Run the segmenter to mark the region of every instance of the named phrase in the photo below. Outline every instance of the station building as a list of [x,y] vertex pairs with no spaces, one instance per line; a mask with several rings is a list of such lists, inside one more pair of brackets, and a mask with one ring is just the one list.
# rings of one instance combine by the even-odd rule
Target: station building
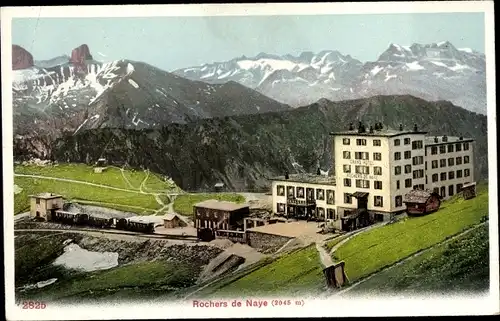
[[441,136],[427,136],[427,132],[419,130],[416,125],[410,129],[405,129],[401,124],[398,129],[385,128],[380,122],[367,129],[364,124],[359,123],[357,129],[351,124],[348,130],[329,134],[333,137],[334,173],[330,176],[321,175],[319,169],[317,175],[305,174],[287,175],[274,178],[272,184],[273,212],[277,215],[299,218],[305,217],[334,222],[336,227],[342,229],[349,217],[354,219],[361,213],[367,212],[372,220],[388,220],[393,215],[406,211],[406,206],[403,201],[403,197],[412,190],[428,190],[439,194],[442,199],[446,199],[461,191],[463,185],[474,182],[473,163],[474,140],[469,138]]

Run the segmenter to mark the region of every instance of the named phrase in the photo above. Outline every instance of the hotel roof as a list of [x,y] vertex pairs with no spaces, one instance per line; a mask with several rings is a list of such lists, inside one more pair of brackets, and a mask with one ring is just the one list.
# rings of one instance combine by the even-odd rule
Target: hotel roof
[[428,134],[424,131],[402,130],[402,131],[389,128],[384,128],[380,130],[374,130],[371,133],[368,129],[364,132],[359,132],[356,128],[355,130],[351,130],[335,132],[331,132],[330,135],[335,136],[363,136],[386,137],[391,137],[403,135],[414,134],[412,135],[419,134]]
[[233,211],[241,209],[250,206],[247,204],[240,204],[226,201],[222,201],[211,199],[213,200],[208,200],[194,204],[196,205],[193,206],[198,207],[212,209],[226,211]]
[[[460,137],[452,136],[446,136],[447,138],[447,142],[443,141],[443,136],[430,136],[426,136],[425,139],[425,144],[426,146],[433,145],[437,145],[454,143],[461,142],[471,142],[475,140],[472,138],[464,138],[460,139]],[[437,137],[438,141],[436,143],[435,140],[436,137]]]
[[41,194],[33,195],[28,195],[32,198],[48,199],[61,198],[62,198],[62,195],[55,194],[51,193],[39,193]]
[[290,174],[288,179],[287,179],[283,176],[273,177],[272,180],[277,181],[286,181],[300,183],[306,183],[315,184],[330,185],[334,186],[336,185],[335,180],[335,178],[331,176],[320,175],[314,174]]

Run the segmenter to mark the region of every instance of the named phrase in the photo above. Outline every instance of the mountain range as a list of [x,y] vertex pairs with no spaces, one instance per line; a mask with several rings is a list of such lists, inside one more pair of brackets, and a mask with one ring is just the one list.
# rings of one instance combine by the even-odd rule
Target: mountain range
[[446,100],[471,111],[486,114],[486,66],[484,54],[468,48],[457,49],[448,41],[430,44],[414,44],[407,46],[392,44],[375,61],[363,63],[349,55],[344,55],[337,51],[323,51],[318,53],[304,52],[298,56],[286,55],[282,56],[263,53],[251,58],[243,56],[224,62],[219,62],[179,69],[173,72],[183,77],[194,80],[200,80],[211,83],[223,83],[229,81],[235,81],[242,84],[278,101],[296,107],[312,103],[324,98],[334,101],[362,98],[377,95],[394,95],[409,94],[431,101]]

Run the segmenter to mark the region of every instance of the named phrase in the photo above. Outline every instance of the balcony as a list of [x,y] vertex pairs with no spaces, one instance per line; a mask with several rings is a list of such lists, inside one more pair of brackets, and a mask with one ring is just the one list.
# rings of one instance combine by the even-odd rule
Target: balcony
[[316,205],[316,201],[313,199],[299,200],[295,198],[288,198],[287,201],[287,205],[302,206],[314,206]]

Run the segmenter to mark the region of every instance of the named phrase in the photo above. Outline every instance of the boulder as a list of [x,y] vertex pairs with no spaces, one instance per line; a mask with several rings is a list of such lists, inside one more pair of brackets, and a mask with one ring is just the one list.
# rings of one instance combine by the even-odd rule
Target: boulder
[[80,64],[87,60],[91,60],[93,59],[88,46],[85,44],[83,44],[78,47],[72,50],[70,61],[72,63],[76,64]]
[[32,54],[30,53],[25,49],[20,46],[16,45],[12,45],[12,69],[15,70],[26,69],[32,67],[33,67],[34,63]]

